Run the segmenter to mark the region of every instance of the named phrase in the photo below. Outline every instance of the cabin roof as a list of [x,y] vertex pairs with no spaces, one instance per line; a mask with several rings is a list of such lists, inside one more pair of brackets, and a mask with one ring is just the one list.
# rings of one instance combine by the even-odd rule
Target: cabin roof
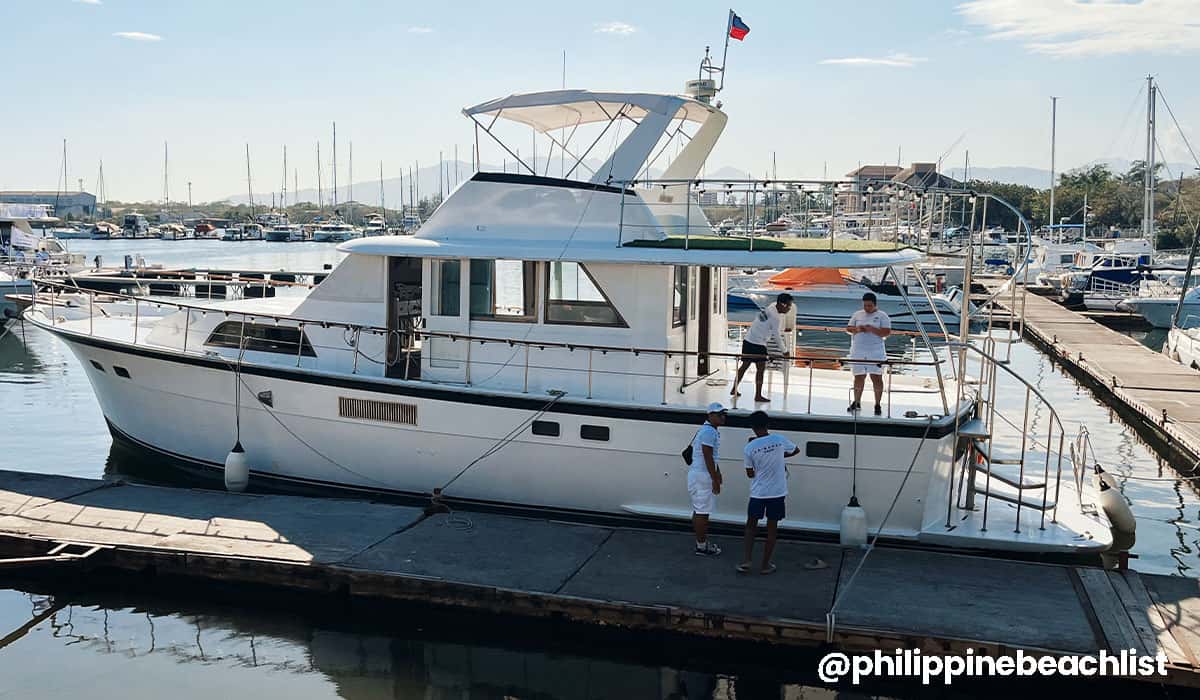
[[611,121],[624,109],[624,115],[637,120],[651,112],[695,122],[705,122],[709,115],[718,111],[715,107],[687,97],[665,94],[626,92],[598,92],[586,90],[570,89],[516,94],[492,100],[464,109],[463,114],[469,117],[485,117],[502,118],[523,124],[543,133],[557,129],[573,127],[577,125]]
[[600,241],[578,240],[565,245],[563,241],[545,240],[516,240],[506,237],[486,237],[434,239],[405,236],[382,236],[357,239],[340,244],[338,250],[349,254],[441,258],[513,259],[536,261],[565,260],[588,263],[694,265],[754,268],[783,267],[836,268],[861,268],[911,264],[925,258],[919,250],[878,241],[834,239],[832,250],[828,239],[755,239],[752,251],[746,238],[695,236],[689,237],[686,248],[683,236],[669,236],[661,240],[637,240],[618,246]]

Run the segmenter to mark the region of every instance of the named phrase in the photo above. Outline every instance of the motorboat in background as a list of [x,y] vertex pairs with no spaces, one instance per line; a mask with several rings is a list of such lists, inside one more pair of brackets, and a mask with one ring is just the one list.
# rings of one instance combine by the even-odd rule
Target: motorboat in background
[[225,227],[221,232],[220,240],[225,241],[263,240],[263,229],[261,225],[256,223],[236,223]]
[[312,240],[316,242],[344,242],[354,238],[358,238],[362,234],[359,230],[347,223],[339,220],[319,224],[313,232]]
[[385,218],[377,213],[373,213],[366,216],[365,220],[365,224],[362,230],[362,235],[367,237],[387,235],[388,229]]
[[728,304],[732,318],[736,308],[753,314],[773,301],[780,293],[787,292],[793,296],[797,324],[803,326],[842,328],[853,314],[862,308],[862,296],[868,292],[876,293],[879,308],[890,316],[894,328],[916,330],[919,322],[928,332],[941,332],[942,324],[951,329],[958,330],[963,297],[961,290],[955,287],[940,293],[931,294],[932,307],[923,292],[911,290],[907,285],[902,293],[896,282],[885,273],[878,281],[872,281],[869,275],[860,274],[856,280],[852,270],[829,268],[791,268],[768,277],[763,286],[750,289],[736,287],[730,289]]

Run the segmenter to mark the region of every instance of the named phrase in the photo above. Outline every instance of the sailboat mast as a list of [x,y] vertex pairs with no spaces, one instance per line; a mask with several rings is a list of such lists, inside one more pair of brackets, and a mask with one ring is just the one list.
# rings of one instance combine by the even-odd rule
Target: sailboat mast
[[286,177],[287,165],[287,148],[285,144],[283,147],[283,172],[282,185],[281,208],[286,210],[287,181]]
[[64,137],[63,142],[63,192],[65,193],[69,191],[68,165],[67,152],[67,141]]
[[333,184],[333,198],[332,203],[335,213],[337,208],[338,200],[337,169],[337,151],[336,128],[336,122],[333,122]]
[[254,217],[254,206],[252,190],[251,178],[250,155],[248,143],[245,146],[247,175],[248,197],[250,209],[250,217],[253,222]]
[[168,176],[169,168],[168,143],[164,140],[164,160],[163,183],[164,207],[169,207],[169,183]]
[[354,200],[353,189],[353,148],[352,141],[350,141],[349,146],[348,197],[349,213],[350,222],[353,223],[353,204]]
[[[1051,96],[1052,113],[1051,144],[1050,185],[1049,224],[1052,227],[1055,223],[1055,190],[1056,184],[1055,165],[1056,143],[1056,109],[1057,97]],[[1061,229],[1059,229],[1058,243],[1062,241]]]
[[318,207],[323,215],[324,211],[324,203],[322,185],[322,181],[321,160],[319,142],[318,140],[316,147],[317,156],[316,163],[317,171]]
[[1146,155],[1144,161],[1144,174],[1143,235],[1145,239],[1153,241],[1154,235],[1154,198],[1155,184],[1154,180],[1156,127],[1155,118],[1156,88],[1154,84],[1153,76],[1147,76],[1147,88]]

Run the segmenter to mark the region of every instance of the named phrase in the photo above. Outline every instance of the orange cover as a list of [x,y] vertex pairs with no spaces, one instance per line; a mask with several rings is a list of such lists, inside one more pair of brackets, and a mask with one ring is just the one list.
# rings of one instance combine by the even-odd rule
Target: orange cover
[[789,268],[769,278],[768,283],[773,286],[791,289],[814,284],[833,284],[844,285],[848,276],[848,270],[833,268]]

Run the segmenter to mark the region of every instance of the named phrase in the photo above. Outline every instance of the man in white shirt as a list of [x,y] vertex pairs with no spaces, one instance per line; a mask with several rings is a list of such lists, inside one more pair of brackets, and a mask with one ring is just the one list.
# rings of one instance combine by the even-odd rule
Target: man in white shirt
[[722,478],[718,465],[720,439],[719,428],[725,421],[728,411],[722,404],[715,402],[708,406],[706,420],[694,436],[692,443],[692,455],[687,478],[687,484],[693,511],[693,526],[695,537],[695,554],[699,556],[718,556],[722,550],[715,544],[707,540],[709,518],[716,505],[716,496],[721,492]]
[[756,365],[755,385],[756,389],[755,402],[770,402],[762,393],[766,362],[768,355],[768,345],[775,341],[781,349],[786,348],[781,329],[782,316],[790,310],[793,300],[789,293],[781,293],[774,304],[769,305],[758,313],[743,341],[741,352],[741,361],[731,393],[733,397],[741,396],[738,387],[750,365]]
[[[881,403],[883,390],[883,364],[887,359],[884,339],[891,334],[891,326],[890,317],[877,307],[877,299],[874,293],[868,292],[863,295],[863,309],[855,312],[850,319],[846,330],[851,336],[850,354],[851,366],[854,377],[854,398],[847,410],[853,413],[861,409],[861,399],[867,374],[871,376],[875,401],[874,412],[876,416],[882,415]],[[854,362],[854,360],[864,360],[867,362]]]
[[756,411],[749,416],[751,427],[755,435],[744,448],[744,464],[747,476],[751,479],[750,495],[744,539],[744,560],[737,568],[738,573],[748,573],[752,564],[754,541],[757,535],[758,521],[765,516],[767,520],[767,536],[760,573],[764,575],[774,573],[776,568],[772,561],[779,521],[785,517],[785,500],[787,493],[787,474],[784,459],[798,454],[799,448],[788,439],[780,435],[768,433],[768,415],[762,411]]

